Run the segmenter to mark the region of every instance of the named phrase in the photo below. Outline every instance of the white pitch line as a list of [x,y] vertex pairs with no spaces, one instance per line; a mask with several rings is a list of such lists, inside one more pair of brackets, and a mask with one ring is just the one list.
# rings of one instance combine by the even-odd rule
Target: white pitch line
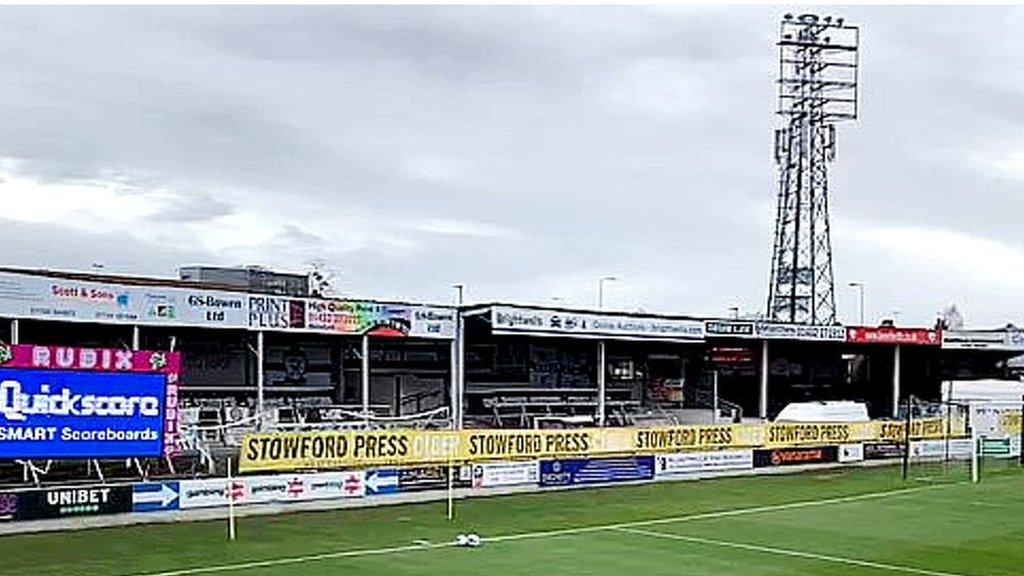
[[675,540],[699,544],[711,545],[812,560],[850,565],[884,571],[914,574],[921,576],[968,576],[963,574],[942,571],[938,571],[899,565],[828,555],[736,542],[704,538],[632,528],[618,528],[618,532],[640,535],[648,537]]
[[312,555],[289,557],[239,563],[180,569],[160,572],[139,574],[134,576],[187,576],[253,569],[303,563],[323,560],[356,557],[365,557],[455,546],[454,541],[445,543],[425,544],[419,544],[373,549],[361,549],[324,553]]
[[[545,538],[586,533],[684,522],[804,508],[877,499],[902,495],[954,485],[952,484],[922,486],[823,499],[802,501],[781,504],[693,514],[630,522],[521,533],[482,538],[481,542],[490,543]],[[129,576],[190,576],[217,573],[343,558],[354,558],[450,547],[455,546],[454,541],[425,545],[411,545],[373,549],[360,549],[229,564],[178,569],[169,571],[137,573]]]
[[801,501],[774,505],[693,514],[621,523],[581,527],[515,534],[482,538],[482,542],[502,542],[595,532],[637,527],[671,524],[701,520],[723,518],[767,512],[781,511],[834,504],[855,502],[889,497],[929,490],[951,485],[952,484],[920,486],[909,488],[816,500]]

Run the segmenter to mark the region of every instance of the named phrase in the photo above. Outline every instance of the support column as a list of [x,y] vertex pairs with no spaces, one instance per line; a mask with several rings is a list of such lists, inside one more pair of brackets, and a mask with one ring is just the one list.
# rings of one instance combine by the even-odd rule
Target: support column
[[760,379],[759,410],[759,417],[766,420],[768,416],[768,395],[769,373],[769,345],[767,340],[763,340],[762,345]]
[[12,319],[10,322],[10,338],[12,344],[20,344],[20,324],[19,319]]
[[606,346],[604,340],[598,342],[597,354],[598,358],[597,367],[598,402],[597,411],[598,427],[604,427],[606,419]]
[[464,428],[465,390],[466,390],[465,381],[466,368],[465,364],[466,352],[465,354],[466,336],[465,322],[459,310],[456,317],[457,319],[457,355],[458,359],[457,386],[457,394],[456,415],[457,413],[456,427],[460,430]]
[[370,343],[368,334],[362,337],[361,360],[361,368],[360,372],[361,382],[361,403],[366,425],[369,426],[370,420],[370,377],[369,370],[370,362],[369,347]]
[[894,352],[893,383],[892,414],[893,418],[898,416],[901,391],[901,380],[900,376],[901,368],[901,347],[896,345]]
[[717,369],[713,372],[713,406],[712,423],[717,425],[719,416],[718,400],[719,396],[719,373]]
[[134,352],[140,349],[141,332],[139,325],[133,325],[132,330],[132,340],[131,347]]
[[450,343],[450,379],[449,388],[450,400],[449,411],[450,427],[453,429],[458,429],[458,414],[459,410],[458,405],[460,400],[459,391],[459,361],[458,354],[459,350],[458,331],[456,328],[456,334]]
[[265,352],[265,333],[259,330],[256,334],[257,343],[256,350],[256,376],[257,398],[257,430],[261,430],[263,426],[264,406],[265,370],[264,366]]

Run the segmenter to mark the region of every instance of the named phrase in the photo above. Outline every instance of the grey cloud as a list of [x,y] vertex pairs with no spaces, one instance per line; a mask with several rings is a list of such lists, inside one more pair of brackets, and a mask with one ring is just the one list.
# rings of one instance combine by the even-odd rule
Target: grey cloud
[[[124,179],[130,186],[171,191],[182,199],[156,219],[214,227],[218,217],[252,213],[274,223],[278,236],[250,248],[267,264],[293,268],[314,257],[344,271],[343,288],[369,296],[445,299],[451,282],[467,282],[472,293],[505,299],[587,298],[593,289],[582,279],[611,272],[625,277],[619,290],[645,294],[651,310],[723,312],[734,303],[759,310],[766,284],[775,189],[772,160],[776,22],[784,9],[681,7],[290,7],[2,8],[6,32],[0,36],[0,73],[8,80],[0,94],[0,156],[23,159],[22,172],[44,182]],[[984,168],[977,158],[997,158],[1024,149],[1021,135],[1024,56],[1024,10],[1017,8],[903,8],[852,7],[835,10],[863,27],[862,120],[841,128],[832,206],[850,223],[947,229],[1021,247],[1019,224],[1009,217],[1024,210],[1024,182]],[[857,246],[836,244],[837,277],[906,289],[905,318],[924,322],[950,298],[978,301],[983,285],[920,296],[920,270],[903,261],[876,268]],[[187,259],[214,262],[224,255],[165,247],[156,260],[117,245],[101,233],[95,238],[77,236],[73,253],[113,251],[145,273],[165,273]],[[42,264],[73,261],[41,240],[65,230],[20,229],[36,241],[14,243],[17,259]],[[561,274],[569,284],[562,294],[544,294]],[[1020,305],[996,294],[1005,309]]]

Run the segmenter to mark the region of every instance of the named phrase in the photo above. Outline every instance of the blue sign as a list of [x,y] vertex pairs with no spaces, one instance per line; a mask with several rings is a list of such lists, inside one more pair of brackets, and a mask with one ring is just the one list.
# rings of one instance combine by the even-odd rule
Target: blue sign
[[365,484],[367,495],[385,495],[399,493],[399,472],[395,469],[382,469],[380,470],[370,470],[366,472],[364,484]]
[[101,458],[156,457],[162,455],[166,385],[166,376],[157,374],[11,369],[0,369],[0,459],[78,459]]
[[179,484],[176,480],[167,482],[161,482],[141,483],[133,485],[133,512],[149,512],[175,510],[179,509]]
[[561,486],[591,484],[598,484],[627,481],[650,480],[654,479],[654,456],[640,456],[638,457],[595,459],[569,459],[540,461],[540,486]]

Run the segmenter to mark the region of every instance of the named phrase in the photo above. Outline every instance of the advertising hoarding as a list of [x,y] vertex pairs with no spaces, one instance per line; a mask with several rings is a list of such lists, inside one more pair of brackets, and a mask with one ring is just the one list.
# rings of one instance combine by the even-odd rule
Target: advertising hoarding
[[528,462],[509,462],[485,464],[477,464],[472,467],[472,487],[477,488],[487,488],[522,485],[537,485],[539,481],[539,462],[535,461]]
[[491,325],[493,334],[527,334],[543,336],[566,336],[631,340],[702,341],[704,336],[704,322],[699,320],[665,318],[647,315],[605,314],[500,305],[491,307]]
[[967,330],[947,330],[942,332],[942,348],[947,349],[967,349],[1005,351],[1017,351],[1024,352],[1024,331],[1013,328],[1002,330],[981,331]]
[[367,496],[389,495],[399,493],[399,474],[397,469],[376,469],[365,471],[365,491]]
[[158,352],[23,345],[0,345],[0,459],[73,459],[151,457],[176,454],[178,448],[179,418],[177,399],[179,354]]
[[730,470],[749,470],[754,468],[752,450],[722,450],[709,452],[683,452],[656,456],[656,476],[661,477],[668,477],[680,475],[723,471]]
[[654,456],[638,456],[623,458],[545,460],[540,462],[540,486],[561,486],[595,484],[645,480],[654,480],[655,471]]
[[446,339],[454,339],[455,327],[455,310],[451,308],[345,300],[302,298],[251,294],[248,298],[249,328],[349,335],[369,335],[375,337],[403,338],[408,337]]
[[457,488],[470,487],[470,473],[467,467],[456,466],[452,467],[444,466],[423,466],[419,467],[402,468],[398,470],[398,492],[410,492],[447,489],[448,477],[452,474],[452,485]]
[[915,459],[952,458],[961,459],[970,457],[972,453],[972,441],[968,438],[959,438],[961,439],[937,440],[922,440],[912,441],[910,445],[910,458]]
[[317,333],[452,339],[455,332],[455,309],[424,305],[278,296],[180,286],[147,286],[0,271],[0,317],[155,326],[178,326],[308,332]]
[[917,345],[930,346],[940,346],[942,341],[941,331],[932,329],[883,327],[848,327],[846,340],[848,343],[863,344]]
[[145,286],[0,272],[0,317],[30,318],[77,322],[97,322],[123,324],[242,328],[248,327],[244,294],[234,292],[174,287]]
[[[866,422],[793,423],[702,425],[643,428],[598,428],[531,430],[473,430],[451,431],[429,430],[348,431],[250,434],[243,438],[240,467],[245,472],[309,469],[410,466],[426,464],[463,463],[481,463],[490,461],[539,460],[680,452],[690,450],[708,451],[727,448],[777,448],[806,445],[877,443],[886,441],[901,442],[904,437],[904,423],[896,421],[870,421]],[[914,420],[911,431],[911,438],[943,438],[948,428],[952,436],[962,435],[965,426],[962,418],[947,425],[943,418]],[[1014,419],[1010,429],[1019,430]]]
[[707,336],[713,336],[745,337],[750,338],[755,337],[754,322],[746,321],[705,320],[705,331]]
[[873,436],[874,430],[872,424],[868,422],[862,423],[774,423],[769,425],[767,431],[766,445],[773,446],[785,446],[807,444],[840,443],[869,439]]
[[875,442],[873,443],[865,443],[863,446],[863,452],[865,460],[902,458],[905,452],[905,445],[895,442]]
[[133,512],[151,512],[173,510],[179,509],[179,502],[180,486],[178,481],[168,481],[164,482],[148,482],[133,484]]
[[18,498],[17,493],[11,492],[0,492],[0,522],[11,521],[15,520],[18,508]]
[[842,342],[846,341],[846,329],[841,326],[822,326],[778,323],[758,321],[730,320],[709,320],[704,322],[706,335],[724,337],[754,339],[801,340],[807,341]]
[[17,508],[14,515],[16,520],[54,519],[75,516],[88,516],[112,514],[128,512],[132,511],[132,488],[129,484],[121,486],[97,486],[42,489],[17,492]]
[[838,458],[838,448],[834,446],[823,446],[819,447],[783,448],[768,450],[754,450],[754,466],[757,467],[798,465],[837,462]]
[[821,326],[794,324],[787,324],[764,322],[758,322],[754,325],[757,338],[766,339],[797,340],[831,342],[842,342],[846,340],[846,329],[841,326]]
[[853,444],[841,444],[838,449],[838,462],[843,463],[851,463],[865,461],[865,455],[864,444],[855,443]]
[[[269,476],[240,476],[232,479],[234,501],[236,505],[297,502],[344,498],[360,498],[366,494],[365,471],[338,471],[333,472]],[[225,477],[216,479],[184,480],[178,482],[179,509],[186,509],[228,506],[228,481]]]

